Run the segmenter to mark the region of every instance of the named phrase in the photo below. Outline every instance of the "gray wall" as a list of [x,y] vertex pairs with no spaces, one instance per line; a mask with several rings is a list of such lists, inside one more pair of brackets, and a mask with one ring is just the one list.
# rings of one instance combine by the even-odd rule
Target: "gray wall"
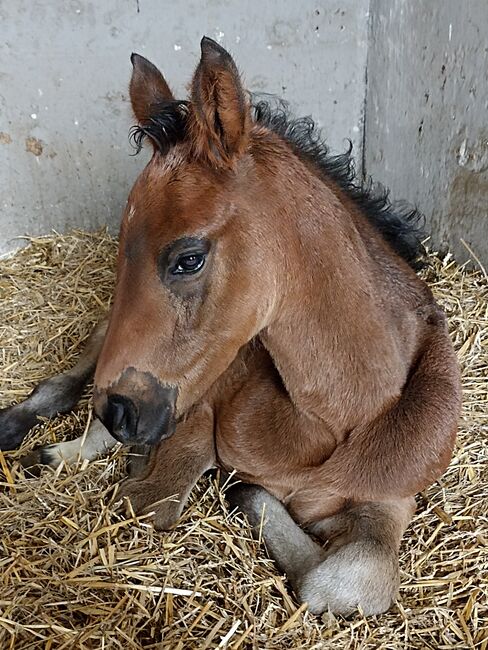
[[353,139],[359,169],[390,187],[393,196],[414,202],[425,212],[435,245],[449,245],[462,260],[467,256],[461,238],[488,264],[488,0],[286,0],[209,0],[203,1],[129,0],[0,0],[0,253],[17,245],[14,236],[109,224],[115,232],[127,193],[146,156],[132,157],[126,134],[132,121],[127,94],[132,49],[159,64],[181,97],[198,59],[200,36],[207,33],[233,52],[249,89],[275,93],[289,99],[297,114],[312,114],[324,127],[332,148],[342,150],[347,136]]
[[416,204],[425,212],[435,245],[443,247],[449,246],[462,261],[469,256],[460,239],[465,241],[484,262],[488,261],[488,0],[370,0],[371,26],[369,46],[364,159],[366,173],[383,180],[395,196],[404,198]]
[[19,244],[12,240],[15,235],[45,233],[54,228],[62,231],[75,226],[93,228],[107,223],[116,231],[127,193],[145,158],[131,158],[127,135],[132,119],[126,91],[131,69],[129,57],[133,49],[160,65],[175,90],[182,96],[198,59],[200,37],[205,34],[217,40],[234,53],[249,89],[276,93],[289,100],[299,114],[312,114],[327,127],[332,146],[343,150],[345,137],[352,137],[361,161],[369,0],[329,0],[322,2],[301,1],[281,3],[271,0],[208,0],[204,2],[141,0],[0,0],[0,252]]

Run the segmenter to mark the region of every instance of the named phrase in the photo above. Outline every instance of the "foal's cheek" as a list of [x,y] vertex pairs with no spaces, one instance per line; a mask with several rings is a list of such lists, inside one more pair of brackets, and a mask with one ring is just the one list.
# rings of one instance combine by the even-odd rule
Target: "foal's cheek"
[[180,417],[205,396],[209,396],[209,392],[213,391],[215,382],[232,362],[238,350],[234,352],[230,348],[226,350],[221,347],[217,343],[209,348],[200,341],[196,340],[190,354],[184,354],[183,359],[192,359],[191,365],[181,367],[181,371],[178,375],[178,393],[176,403],[176,417]]
[[190,377],[186,374],[184,374],[178,384],[178,393],[175,406],[175,414],[177,419],[184,414],[205,395],[209,387],[206,380],[207,377],[204,375],[200,377]]

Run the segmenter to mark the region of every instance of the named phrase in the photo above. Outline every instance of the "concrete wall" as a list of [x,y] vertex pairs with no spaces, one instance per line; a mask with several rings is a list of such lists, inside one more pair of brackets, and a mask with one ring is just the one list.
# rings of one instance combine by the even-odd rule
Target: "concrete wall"
[[461,242],[463,238],[481,259],[488,262],[488,0],[370,0],[371,23],[368,62],[364,165],[366,173],[384,181],[394,196],[402,197],[416,204],[425,212],[435,245],[451,248],[460,260],[469,256]]
[[160,65],[175,89],[182,95],[198,60],[200,37],[205,34],[217,40],[234,53],[250,89],[276,93],[289,100],[299,114],[312,114],[327,127],[332,146],[343,150],[345,137],[352,137],[361,161],[369,0],[341,0],[278,2],[271,0],[210,0],[206,2],[163,0],[0,0],[0,253],[17,245],[12,239],[15,235],[45,233],[54,228],[62,231],[75,226],[93,228],[108,223],[115,231],[128,191],[144,160],[144,156],[132,157],[126,134],[132,122],[127,93],[131,51],[137,51]]
[[290,101],[298,114],[312,114],[325,128],[332,148],[342,150],[347,136],[353,139],[359,168],[391,188],[392,196],[412,201],[426,213],[435,246],[450,246],[462,260],[467,254],[461,238],[488,264],[488,0],[300,0],[278,3],[274,0],[210,0],[205,2],[154,0],[21,0],[0,2],[0,252],[16,247],[14,236],[109,224],[115,232],[128,191],[146,156],[132,157],[126,134],[132,121],[127,92],[131,50],[139,51],[159,65],[182,97],[199,55],[199,40],[203,33],[215,38],[233,52],[249,89],[277,93]]

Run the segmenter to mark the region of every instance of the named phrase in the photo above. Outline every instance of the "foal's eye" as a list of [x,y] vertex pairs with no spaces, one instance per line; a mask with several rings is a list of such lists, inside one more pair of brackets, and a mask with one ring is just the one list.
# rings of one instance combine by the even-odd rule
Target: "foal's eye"
[[172,274],[176,275],[179,274],[194,274],[201,270],[205,263],[206,258],[204,254],[198,253],[192,253],[179,256],[173,269],[172,270]]

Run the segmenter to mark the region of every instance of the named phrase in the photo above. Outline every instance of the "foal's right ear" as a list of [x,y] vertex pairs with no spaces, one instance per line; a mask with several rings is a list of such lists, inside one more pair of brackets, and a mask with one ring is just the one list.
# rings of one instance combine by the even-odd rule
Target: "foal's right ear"
[[194,75],[191,87],[191,102],[192,108],[190,129],[193,137],[193,148],[197,157],[205,159],[216,167],[229,167],[245,150],[248,142],[250,129],[250,113],[247,96],[243,88],[239,73],[231,56],[224,48],[210,38],[204,37],[201,42],[201,58]]
[[139,54],[133,53],[131,59],[133,70],[129,88],[129,92],[133,111],[138,122],[142,125],[149,122],[156,111],[155,108],[158,104],[171,101],[175,99],[170,89],[163,76],[156,66]]

